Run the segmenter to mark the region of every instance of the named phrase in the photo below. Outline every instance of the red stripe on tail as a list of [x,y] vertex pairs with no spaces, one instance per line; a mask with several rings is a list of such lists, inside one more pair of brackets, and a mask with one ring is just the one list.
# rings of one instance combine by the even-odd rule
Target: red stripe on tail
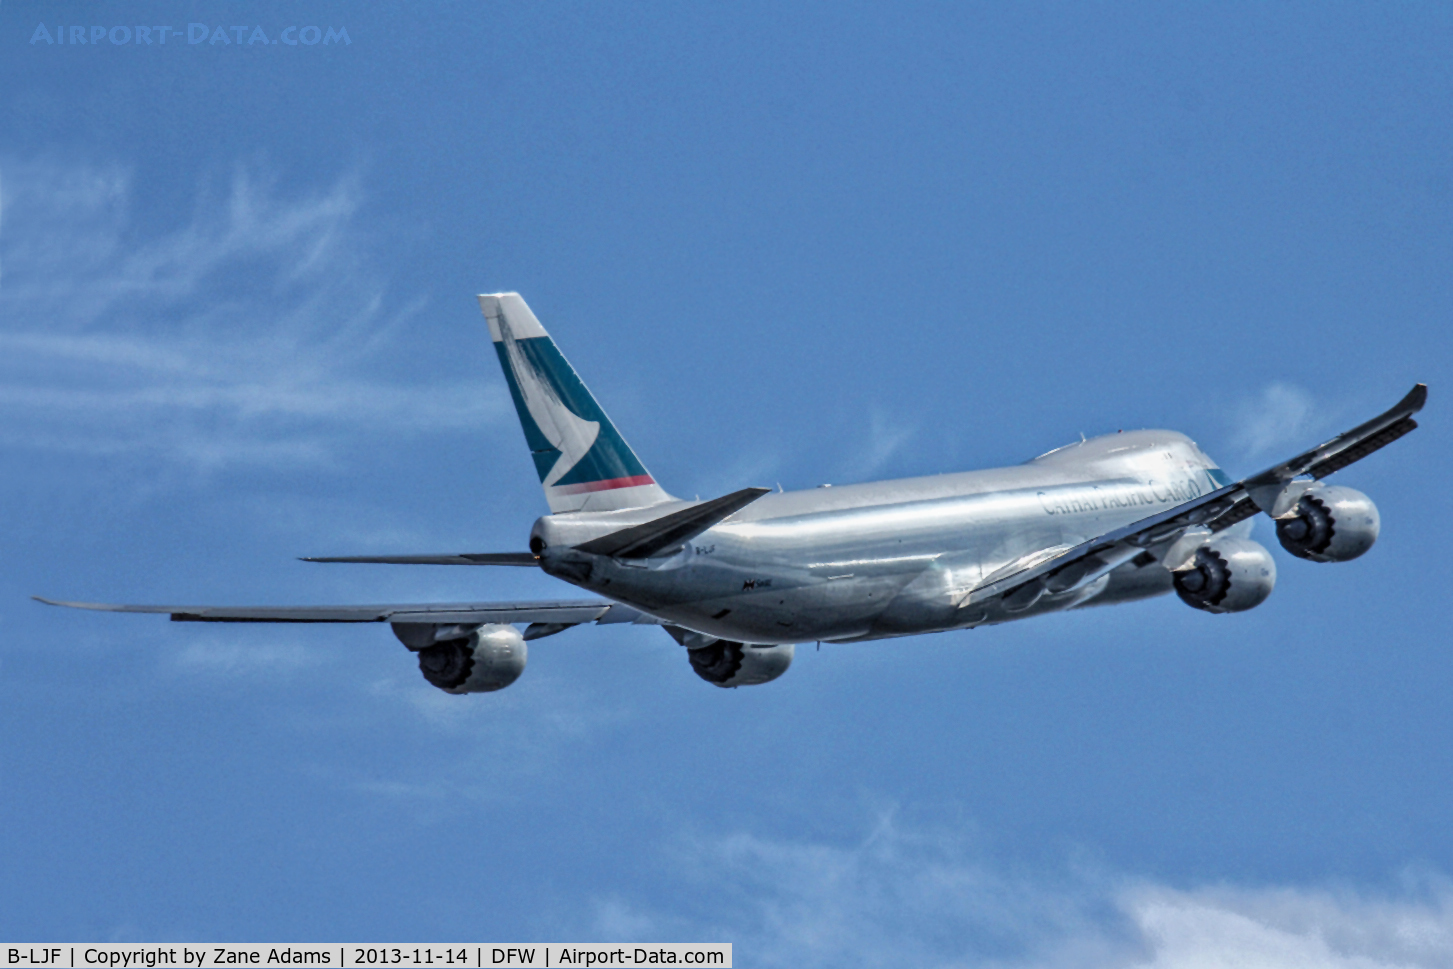
[[564,494],[576,494],[655,484],[654,479],[648,474],[567,485],[556,485],[552,487]]

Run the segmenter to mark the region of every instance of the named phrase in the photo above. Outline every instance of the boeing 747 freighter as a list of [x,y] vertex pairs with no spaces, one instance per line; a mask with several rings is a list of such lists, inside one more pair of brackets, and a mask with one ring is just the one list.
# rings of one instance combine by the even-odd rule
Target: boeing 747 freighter
[[1427,389],[1419,383],[1392,409],[1327,442],[1250,477],[1234,482],[1189,437],[1170,430],[1138,430],[1076,442],[1017,466],[791,492],[749,487],[708,501],[671,496],[645,468],[518,293],[478,297],[550,510],[530,530],[527,552],[309,558],[321,562],[532,567],[589,593],[592,597],[550,601],[265,607],[119,605],[41,600],[50,604],[113,612],[163,613],[178,621],[389,623],[431,684],[454,694],[495,691],[513,683],[525,669],[528,642],[587,623],[658,624],[679,644],[698,676],[722,688],[766,683],[786,672],[796,644],[859,642],[989,625],[1077,608],[1131,602],[1173,592],[1187,605],[1212,614],[1253,609],[1271,594],[1277,577],[1273,557],[1248,535],[1255,514],[1271,517],[1279,543],[1296,557],[1318,563],[1350,561],[1368,550],[1379,535],[1379,511],[1368,496],[1325,479],[1414,429]]

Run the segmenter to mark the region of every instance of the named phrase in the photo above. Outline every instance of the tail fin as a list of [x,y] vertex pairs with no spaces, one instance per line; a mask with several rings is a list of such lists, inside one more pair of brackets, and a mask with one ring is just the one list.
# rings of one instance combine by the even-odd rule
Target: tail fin
[[518,293],[499,293],[478,297],[552,513],[579,511],[605,511],[646,506],[672,500],[645,469]]

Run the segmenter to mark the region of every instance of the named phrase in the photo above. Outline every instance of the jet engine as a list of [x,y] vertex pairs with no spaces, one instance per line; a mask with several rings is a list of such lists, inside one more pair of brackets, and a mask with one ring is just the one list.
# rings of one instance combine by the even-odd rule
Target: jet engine
[[1271,594],[1276,580],[1275,562],[1267,549],[1254,541],[1235,538],[1221,538],[1200,547],[1187,568],[1173,572],[1174,589],[1182,600],[1193,607],[1214,613],[1240,612],[1257,606]]
[[483,625],[471,630],[466,627],[456,629],[464,635],[453,638],[441,639],[417,649],[420,672],[429,683],[451,694],[497,691],[510,685],[524,672],[527,659],[527,646],[521,633],[511,625]]
[[717,640],[709,645],[687,650],[689,661],[694,671],[703,679],[717,686],[725,688],[766,683],[779,677],[789,668],[794,656],[794,645],[756,646],[725,640]]
[[1318,486],[1306,492],[1295,505],[1295,516],[1276,520],[1277,537],[1284,549],[1296,556],[1316,562],[1343,562],[1356,558],[1372,547],[1380,532],[1380,517],[1376,506],[1368,496],[1356,490],[1340,486]]

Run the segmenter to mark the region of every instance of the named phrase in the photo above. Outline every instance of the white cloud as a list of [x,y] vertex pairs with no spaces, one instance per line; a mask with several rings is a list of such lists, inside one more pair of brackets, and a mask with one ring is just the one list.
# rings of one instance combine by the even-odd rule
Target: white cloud
[[1104,969],[1213,969],[1254,966],[1258,969],[1380,969],[1453,966],[1453,885],[1434,875],[1408,875],[1398,889],[1382,892],[1323,886],[1238,887],[1229,884],[1185,889],[1079,867],[1060,873],[1004,870],[981,860],[965,838],[939,832],[917,832],[899,827],[890,812],[860,843],[844,845],[768,839],[745,833],[678,840],[668,864],[686,884],[679,897],[690,900],[668,911],[656,911],[615,896],[597,900],[593,928],[606,937],[630,941],[665,931],[674,937],[734,941],[738,960],[760,966],[990,966],[1012,969],[1100,967]]
[[1277,382],[1267,385],[1255,399],[1243,402],[1236,410],[1236,429],[1232,444],[1248,458],[1260,457],[1277,450],[1303,449],[1317,442],[1310,440],[1320,423],[1316,418],[1316,402],[1309,392],[1294,385]]
[[1122,891],[1118,902],[1151,955],[1143,961],[1116,964],[1156,969],[1191,969],[1229,967],[1360,969],[1453,965],[1453,895],[1444,881],[1425,878],[1400,897],[1318,888],[1239,889],[1225,886],[1184,892],[1157,886],[1141,886]]
[[14,446],[98,453],[151,453],[198,468],[242,462],[325,463],[341,434],[473,428],[509,413],[498,383],[398,379],[397,345],[424,305],[417,299],[395,305],[353,222],[362,202],[356,179],[342,178],[324,191],[288,197],[247,170],[239,170],[221,196],[202,192],[189,219],[146,231],[132,215],[136,192],[129,172],[47,162],[9,162],[0,181],[0,417],[0,441]]
[[895,423],[878,406],[870,408],[869,416],[868,441],[851,471],[854,476],[867,476],[878,471],[916,435],[917,429],[911,426]]
[[593,907],[593,922],[592,937],[605,941],[617,941],[635,939],[665,939],[669,933],[658,922],[634,908],[622,898],[614,895],[594,901]]
[[397,672],[366,680],[343,668],[337,673],[334,685],[364,693],[372,706],[352,705],[353,712],[374,722],[372,729],[417,732],[433,745],[442,739],[447,756],[422,758],[400,775],[379,778],[347,765],[334,765],[319,773],[343,788],[377,797],[406,801],[438,818],[472,810],[475,804],[518,798],[521,789],[513,780],[548,777],[579,744],[633,719],[637,715],[626,699],[600,695],[570,676],[551,675],[548,671],[527,669],[521,681],[504,690],[488,694],[449,695],[427,683],[415,668],[416,659],[399,647]]
[[972,858],[967,845],[955,836],[904,831],[889,813],[856,845],[774,841],[743,833],[712,839],[687,839],[679,847],[673,866],[711,887],[711,921],[690,937],[729,939],[739,945],[744,961],[767,966],[943,966],[1015,954],[1031,941],[1086,931],[1084,905],[1074,892],[1046,893],[1032,880],[1002,876]]
[[174,652],[174,664],[177,671],[191,674],[225,678],[230,681],[244,675],[269,677],[288,675],[322,666],[329,657],[315,646],[302,641],[286,642],[242,642],[226,639],[203,638],[192,640]]
[[777,479],[781,472],[782,464],[781,456],[769,447],[723,456],[720,466],[704,468],[696,477],[696,487],[681,493],[680,497],[709,499],[744,486],[771,486],[779,483]]

